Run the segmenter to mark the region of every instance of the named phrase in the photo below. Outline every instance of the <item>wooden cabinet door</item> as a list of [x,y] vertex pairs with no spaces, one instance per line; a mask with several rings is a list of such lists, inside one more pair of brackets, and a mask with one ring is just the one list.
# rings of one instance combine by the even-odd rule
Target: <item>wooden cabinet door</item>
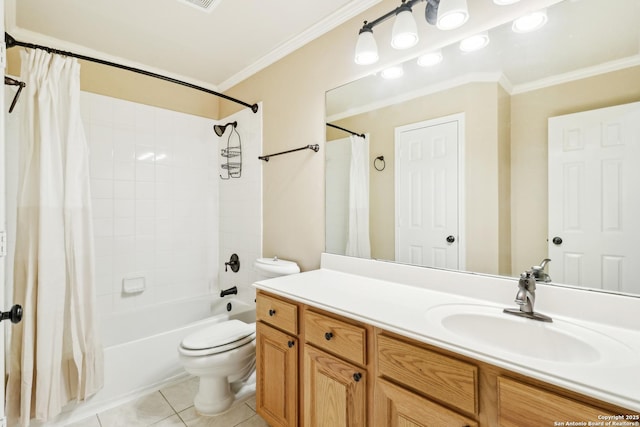
[[602,409],[585,404],[539,388],[504,377],[498,377],[498,393],[499,425],[503,427],[518,427],[524,425],[532,425],[547,426],[560,425],[567,421],[575,421],[577,425],[587,425],[591,423],[599,426],[602,421],[601,417],[607,415],[617,415]]
[[477,422],[441,406],[425,398],[378,378],[376,382],[374,402],[374,427],[477,427]]
[[286,334],[259,321],[256,326],[257,333],[256,338],[256,370],[257,374],[256,395],[257,412],[273,427],[297,426],[297,413],[298,383],[297,379],[298,365],[298,342],[296,338]]
[[367,378],[365,370],[319,350],[309,345],[305,345],[304,354],[304,426],[309,427],[357,427],[366,425],[366,410]]

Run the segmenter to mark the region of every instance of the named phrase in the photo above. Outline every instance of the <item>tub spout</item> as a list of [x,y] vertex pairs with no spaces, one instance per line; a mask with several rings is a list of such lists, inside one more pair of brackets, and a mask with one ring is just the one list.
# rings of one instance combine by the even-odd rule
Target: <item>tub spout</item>
[[225,290],[221,290],[220,295],[221,298],[230,295],[237,295],[238,293],[237,287],[236,286],[232,286],[234,287]]

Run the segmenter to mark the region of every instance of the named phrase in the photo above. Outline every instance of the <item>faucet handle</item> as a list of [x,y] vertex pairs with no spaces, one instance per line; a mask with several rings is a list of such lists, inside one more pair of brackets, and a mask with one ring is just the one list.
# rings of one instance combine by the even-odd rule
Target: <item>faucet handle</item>
[[526,289],[532,292],[535,290],[535,284],[536,282],[534,272],[531,270],[527,270],[520,274],[519,287]]

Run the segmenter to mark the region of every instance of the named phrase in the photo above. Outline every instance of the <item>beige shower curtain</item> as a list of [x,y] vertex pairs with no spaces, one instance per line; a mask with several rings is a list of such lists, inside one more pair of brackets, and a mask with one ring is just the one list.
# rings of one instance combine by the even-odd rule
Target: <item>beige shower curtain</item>
[[22,103],[20,131],[20,168],[19,172],[17,230],[13,285],[15,302],[24,306],[24,319],[12,330],[7,398],[7,415],[11,426],[28,426],[31,418],[48,420],[56,416],[68,401],[85,399],[103,386],[102,350],[97,331],[95,308],[93,244],[89,184],[88,151],[79,110],[80,83],[78,62],[74,59],[50,54],[40,50],[21,51],[21,79],[26,82]]

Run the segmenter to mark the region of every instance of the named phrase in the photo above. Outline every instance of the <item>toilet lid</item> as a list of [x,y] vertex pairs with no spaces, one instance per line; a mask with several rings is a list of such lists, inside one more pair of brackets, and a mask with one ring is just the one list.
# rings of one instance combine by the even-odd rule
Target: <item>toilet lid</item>
[[181,344],[181,347],[188,350],[198,350],[211,349],[219,347],[223,347],[227,350],[238,347],[255,338],[255,324],[247,324],[238,320],[234,319],[215,324],[193,333],[184,338]]

